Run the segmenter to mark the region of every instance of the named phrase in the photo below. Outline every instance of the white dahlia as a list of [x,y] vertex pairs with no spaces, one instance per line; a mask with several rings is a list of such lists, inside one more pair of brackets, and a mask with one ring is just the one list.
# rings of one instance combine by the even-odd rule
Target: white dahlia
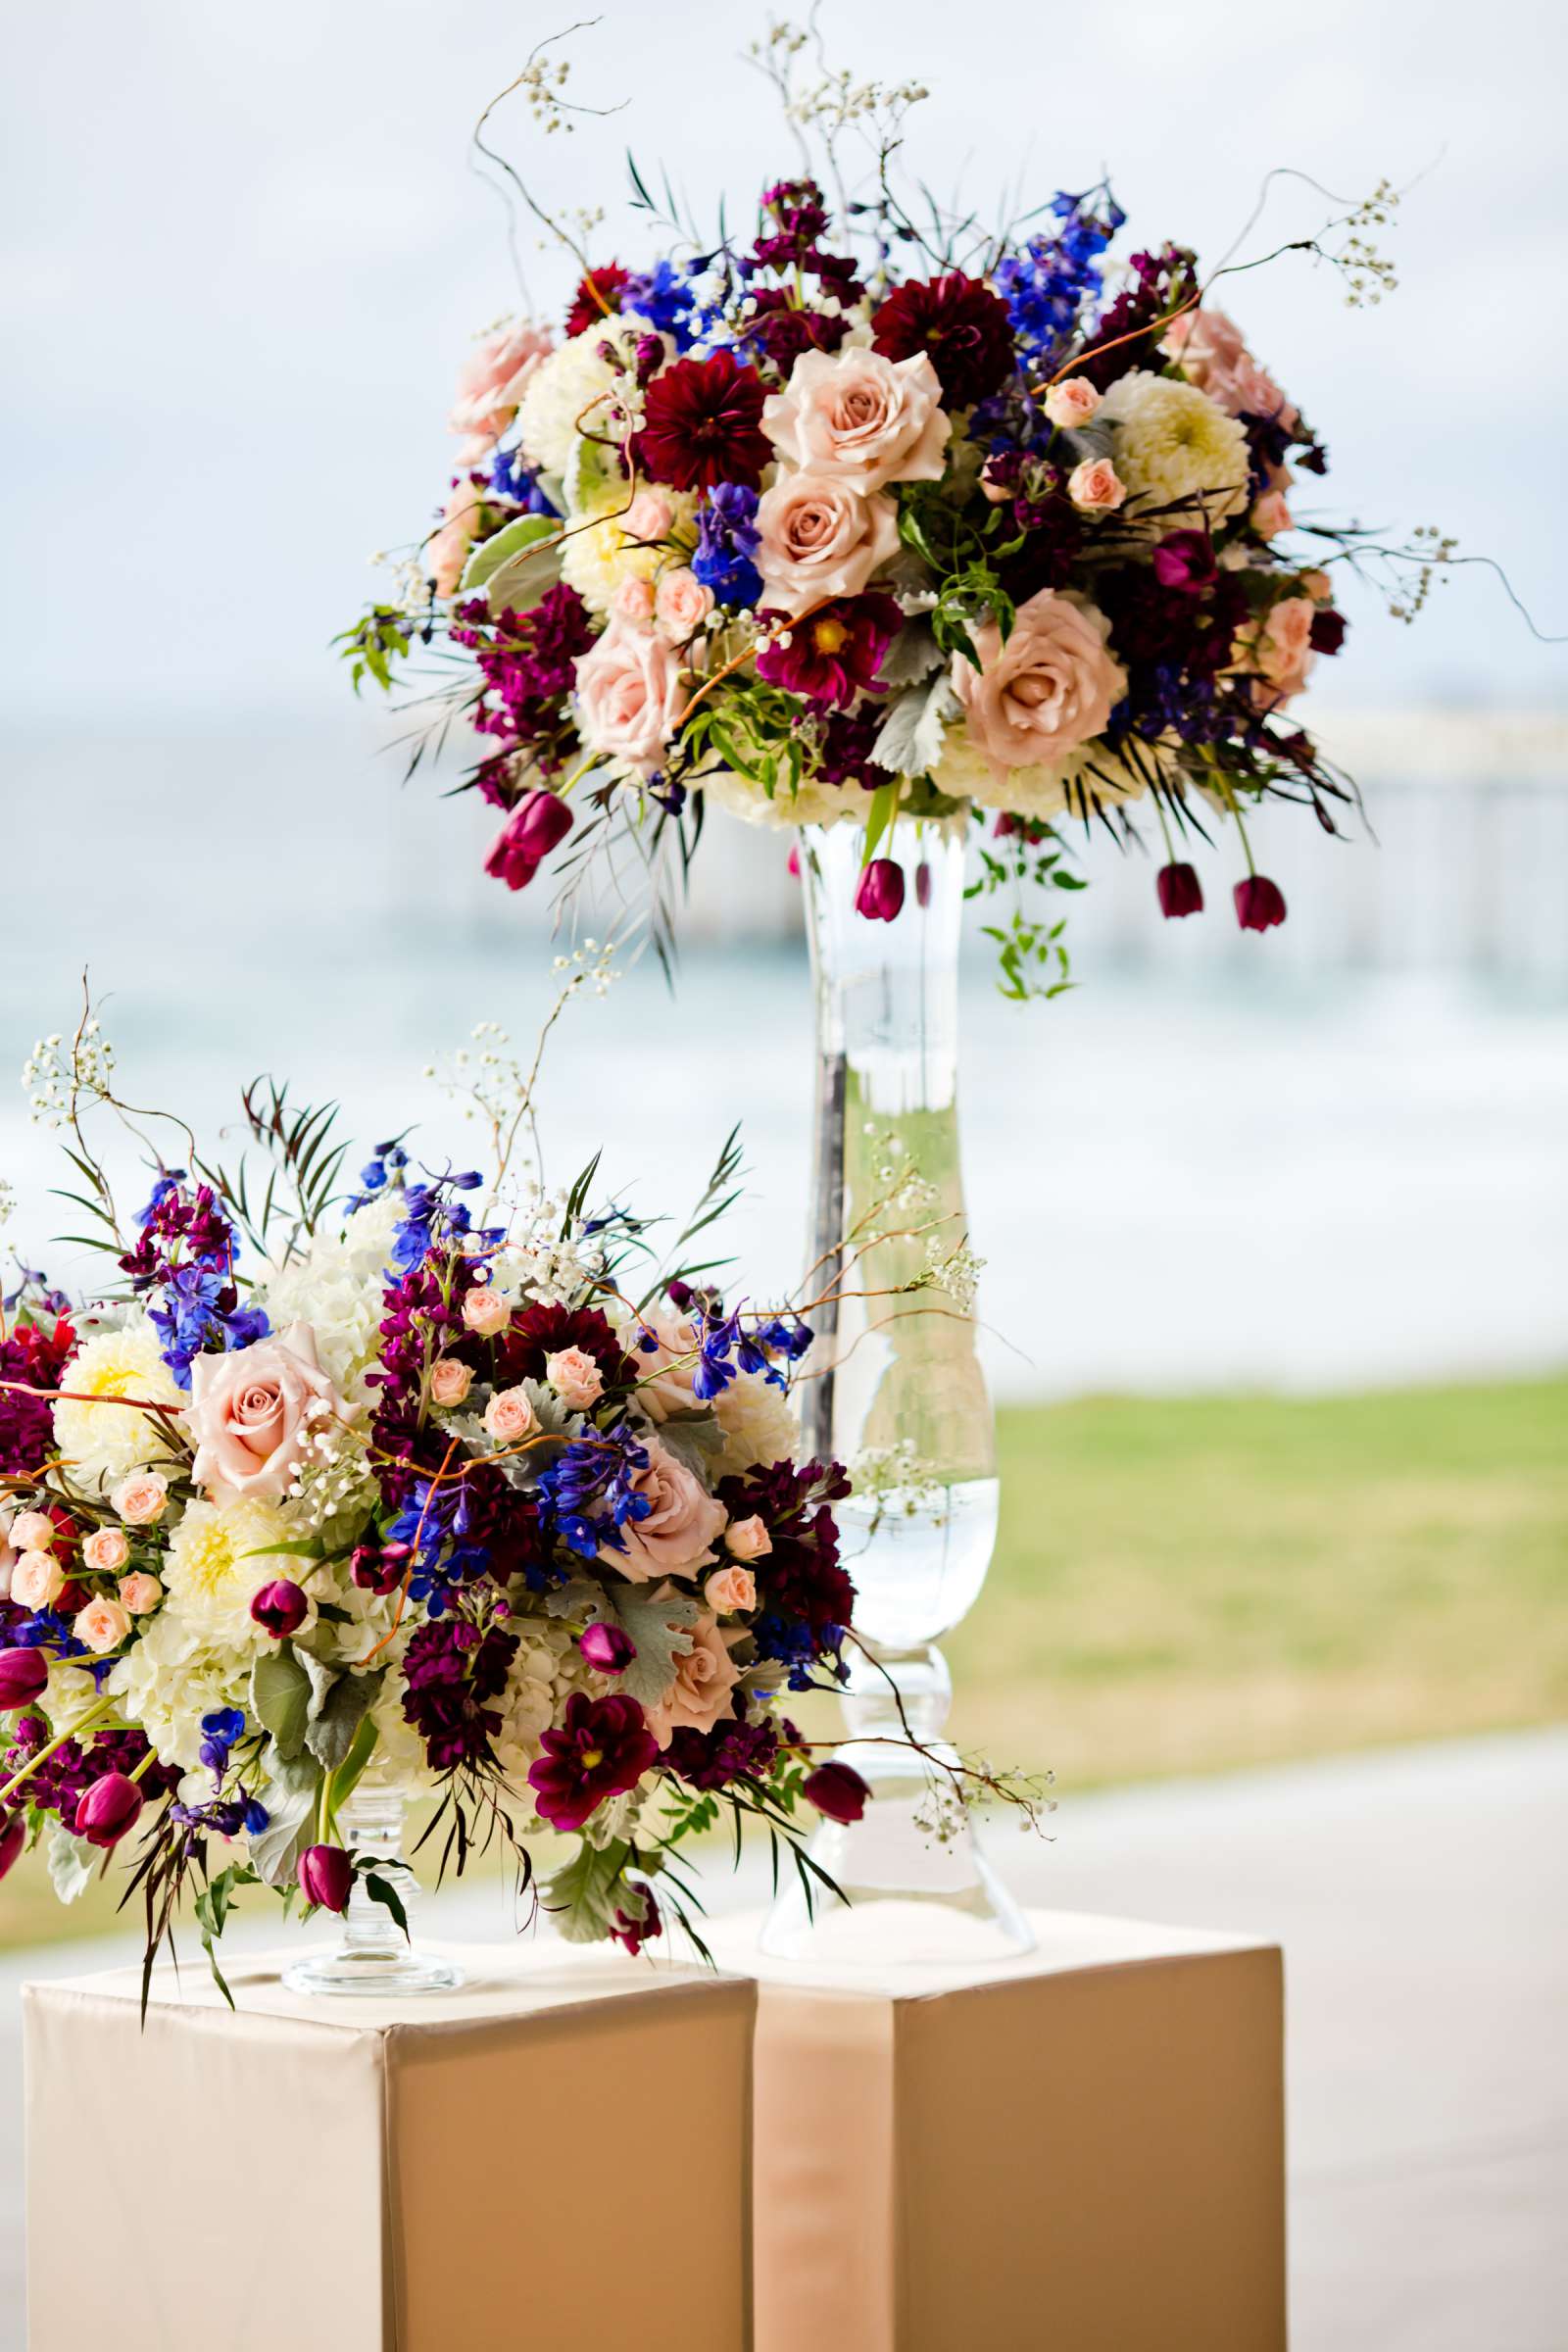
[[90,1400],[132,1397],[179,1410],[188,1402],[163,1358],[157,1330],[144,1315],[88,1340],[69,1361],[60,1384],[74,1395],[53,1404],[54,1440],[75,1485],[88,1492],[105,1493],[129,1471],[169,1460],[172,1450],[157,1422],[129,1406]]
[[523,455],[530,464],[559,478],[566,472],[580,434],[585,430],[600,436],[621,437],[610,412],[624,391],[636,382],[634,368],[623,373],[601,356],[601,346],[609,342],[630,358],[635,343],[648,330],[641,320],[632,325],[607,319],[562,345],[533,369],[524,387],[517,414],[518,438]]
[[1142,514],[1182,502],[1182,511],[1156,518],[1162,531],[1205,519],[1211,523],[1243,512],[1249,502],[1249,453],[1245,428],[1193,384],[1136,369],[1117,380],[1103,400],[1098,418],[1115,426],[1114,463],[1134,508]]
[[724,1435],[724,1446],[710,1467],[714,1479],[744,1471],[757,1463],[767,1467],[794,1454],[800,1442],[795,1416],[784,1394],[761,1374],[741,1374],[714,1399],[714,1410]]
[[263,1585],[284,1576],[302,1583],[311,1565],[306,1559],[261,1548],[286,1541],[294,1531],[286,1513],[272,1505],[251,1497],[224,1504],[202,1501],[190,1502],[169,1542],[161,1570],[168,1597],[157,1623],[173,1614],[198,1638],[218,1647],[248,1648],[258,1638],[250,1613],[250,1601]]

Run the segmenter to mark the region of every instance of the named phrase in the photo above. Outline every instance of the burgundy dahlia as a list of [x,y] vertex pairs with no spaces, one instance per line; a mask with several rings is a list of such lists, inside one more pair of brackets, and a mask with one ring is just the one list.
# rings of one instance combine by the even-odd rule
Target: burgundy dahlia
[[1278,886],[1271,879],[1253,874],[1235,885],[1233,896],[1239,923],[1244,930],[1263,931],[1283,923],[1286,917],[1286,902]]
[[906,885],[903,870],[896,860],[876,857],[868,861],[861,875],[855,901],[857,911],[864,918],[890,922],[896,919],[905,905]]
[[568,1698],[562,1727],[542,1734],[542,1755],[530,1768],[527,1776],[540,1817],[562,1832],[580,1829],[601,1802],[629,1790],[658,1758],[658,1742],[648,1729],[641,1704],[620,1692],[596,1701],[577,1691]]
[[340,1847],[329,1844],[316,1844],[306,1849],[300,1856],[297,1866],[298,1883],[309,1904],[338,1913],[346,1912],[353,1888],[354,1871],[348,1854]]
[[853,1768],[837,1760],[830,1760],[808,1774],[803,1784],[803,1793],[815,1809],[832,1820],[845,1826],[861,1819],[870,1790],[862,1776]]
[[485,858],[485,871],[515,892],[531,882],[544,858],[570,832],[574,817],[561,796],[541,787],[526,794],[513,810],[501,832],[495,838]]
[[620,310],[621,295],[630,273],[618,264],[612,262],[591,270],[579,282],[564,324],[567,336],[577,336]]
[[899,607],[891,597],[874,591],[858,597],[833,600],[788,626],[758,655],[757,676],[819,706],[849,707],[861,691],[879,691],[878,672],[887,648],[903,623]]
[[136,1783],[123,1773],[112,1772],[95,1781],[79,1797],[73,1824],[74,1834],[99,1849],[112,1847],[133,1828],[143,1808],[143,1794]]
[[930,281],[909,281],[896,288],[879,307],[871,323],[874,347],[894,362],[922,352],[930,358],[948,408],[966,408],[998,391],[1014,367],[1014,337],[1009,314],[1004,302],[985,284],[956,270]]
[[1161,913],[1167,919],[1177,919],[1202,912],[1204,904],[1200,881],[1195,868],[1188,862],[1172,862],[1160,868],[1156,875],[1156,890]]
[[738,362],[732,352],[722,349],[707,360],[681,359],[671,364],[647,388],[644,424],[636,444],[640,467],[654,480],[684,490],[711,489],[725,482],[756,489],[774,452],[760,423],[767,392],[757,370]]
[[592,1356],[599,1365],[607,1388],[633,1386],[642,1376],[640,1369],[625,1352],[604,1314],[596,1308],[570,1308],[559,1304],[539,1303],[514,1315],[506,1331],[496,1341],[496,1386],[509,1388],[524,1378],[544,1379],[549,1356],[575,1348]]

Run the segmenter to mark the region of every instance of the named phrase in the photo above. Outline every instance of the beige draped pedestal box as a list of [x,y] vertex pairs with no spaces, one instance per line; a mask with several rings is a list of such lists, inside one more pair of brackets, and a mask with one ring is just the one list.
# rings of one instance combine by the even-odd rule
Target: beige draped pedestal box
[[[721,1965],[759,1973],[754,2167],[756,2352],[1282,2352],[1285,2342],[1282,1964],[1279,1949],[1233,1938],[1100,1917],[1035,1914],[1036,1953],[982,1969],[916,1969],[891,1959],[840,1969],[769,1963],[756,1954],[756,1921],[723,1925],[711,1938]],[[857,1915],[861,1944],[880,1933],[869,1910]]]
[[749,1981],[556,1948],[462,1954],[470,1982],[456,1993],[410,2000],[306,1999],[281,1987],[277,1960],[234,1959],[226,1968],[239,2012],[230,2016],[196,1958],[180,1986],[161,1968],[143,2033],[134,1971],[26,1986],[29,2352],[740,2352],[752,2344],[748,2265],[751,2046],[757,1990]]

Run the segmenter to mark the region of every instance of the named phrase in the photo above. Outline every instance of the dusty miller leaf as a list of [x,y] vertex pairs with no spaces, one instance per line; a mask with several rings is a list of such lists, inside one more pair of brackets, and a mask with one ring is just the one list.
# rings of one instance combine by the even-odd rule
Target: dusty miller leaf
[[646,1707],[658,1703],[674,1680],[676,1659],[692,1648],[691,1628],[699,1617],[697,1600],[671,1592],[662,1598],[630,1587],[619,1591],[606,1590],[612,1613],[636,1645],[637,1655],[618,1678],[617,1687]]
[[46,1851],[47,1867],[55,1894],[62,1903],[71,1903],[83,1892],[93,1874],[98,1852],[86,1839],[74,1838],[62,1820],[58,1821],[51,1832]]
[[929,682],[907,686],[894,699],[871,751],[875,763],[900,775],[925,776],[939,763],[943,751],[945,722],[958,712],[959,704],[945,669]]
[[343,1675],[333,1682],[318,1702],[314,1700],[305,1738],[309,1749],[326,1772],[334,1772],[345,1761],[352,1747],[362,1720],[376,1694],[382,1679],[380,1672]]
[[702,1480],[726,1444],[725,1432],[713,1413],[671,1416],[659,1425],[659,1441],[662,1446]]
[[944,665],[946,659],[928,623],[911,619],[894,638],[883,655],[877,673],[878,681],[891,688],[906,687],[925,679]]
[[573,1857],[546,1882],[542,1898],[562,1937],[574,1943],[601,1940],[609,1935],[617,1909],[623,1907],[621,1875],[630,1849],[626,1841],[617,1839],[600,1850],[584,1843]]

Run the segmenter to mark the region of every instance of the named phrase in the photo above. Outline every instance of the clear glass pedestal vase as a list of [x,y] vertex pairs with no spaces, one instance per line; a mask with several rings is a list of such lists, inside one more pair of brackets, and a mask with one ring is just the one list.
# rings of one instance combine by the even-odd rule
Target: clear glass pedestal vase
[[[452,1960],[423,1950],[405,1934],[389,1907],[367,1892],[363,1875],[357,1875],[338,1943],[298,1960],[284,1971],[283,1982],[290,1989],[311,1994],[342,1995],[415,1994],[455,1989],[464,1983],[464,1971]],[[398,1787],[370,1785],[362,1780],[344,1806],[340,1824],[346,1845],[360,1857],[375,1857],[375,1875],[393,1886],[412,1928],[419,1889],[402,1850],[405,1793]]]
[[844,1891],[847,1905],[820,1894],[809,1911],[798,1881],[777,1899],[761,1936],[775,1957],[1003,1959],[1033,1947],[1027,1925],[979,1847],[967,1810],[947,1773],[910,1752],[907,1736],[956,1765],[945,1734],[952,1683],[938,1644],[979,1598],[995,1545],[998,1506],[994,1417],[978,1358],[961,1263],[947,1287],[888,1295],[966,1244],[957,1121],[957,983],[965,849],[936,826],[901,820],[877,847],[905,871],[906,903],[892,923],[856,912],[864,840],[858,827],[804,828],[801,843],[815,1001],[818,1078],[807,1298],[815,1299],[838,1280],[845,1296],[810,1315],[817,1334],[802,1387],[805,1452],[838,1456],[856,1475],[856,1492],[838,1510],[844,1563],[858,1591],[844,1707],[850,1741],[835,1752],[863,1775],[873,1794],[858,1824],[821,1823],[808,1851]]

